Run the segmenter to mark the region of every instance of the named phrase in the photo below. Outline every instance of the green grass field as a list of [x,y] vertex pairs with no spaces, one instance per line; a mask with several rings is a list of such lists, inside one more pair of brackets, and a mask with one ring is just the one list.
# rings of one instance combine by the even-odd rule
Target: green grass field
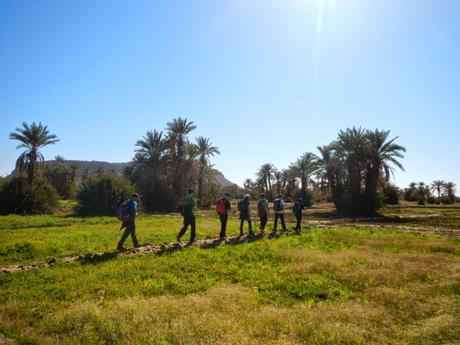
[[[397,223],[394,229],[356,229],[344,224],[325,229],[312,227],[300,235],[262,240],[236,245],[225,244],[209,249],[191,248],[169,253],[119,257],[98,263],[65,263],[58,261],[54,267],[0,274],[0,332],[22,344],[431,344],[460,344],[460,241],[454,238],[398,231]],[[62,214],[51,216],[0,216],[0,265],[29,263],[51,258],[113,250],[120,235],[117,221],[110,217],[80,218]],[[141,215],[138,220],[138,236],[141,241],[155,244],[173,241],[181,223],[181,218],[167,215]],[[402,207],[385,209],[389,218],[398,215],[404,219],[417,219],[416,226],[435,227],[432,220],[438,217],[453,229],[460,229],[459,210]],[[198,238],[215,237],[218,233],[218,221],[211,211],[204,211],[198,218]],[[330,209],[318,207],[307,211],[308,220],[322,219],[321,212],[328,213]],[[238,221],[232,218],[229,225],[229,235],[238,235]]]

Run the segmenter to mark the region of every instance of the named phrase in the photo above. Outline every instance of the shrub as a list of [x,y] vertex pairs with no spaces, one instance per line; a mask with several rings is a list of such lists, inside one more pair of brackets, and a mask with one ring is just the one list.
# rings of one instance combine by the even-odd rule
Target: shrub
[[297,197],[302,197],[305,207],[310,207],[314,204],[315,198],[315,197],[314,193],[310,190],[307,189],[304,193],[300,192]]
[[0,189],[0,214],[9,214],[13,213],[20,214],[39,214],[52,213],[57,203],[57,193],[47,180],[42,178],[35,178],[33,184],[29,183],[27,178],[23,175],[19,175],[9,179],[3,183]]
[[134,191],[133,185],[126,179],[115,174],[108,174],[104,173],[99,176],[90,177],[82,183],[78,192],[77,197],[78,203],[77,212],[82,215],[115,215],[118,205],[128,198]]
[[60,163],[58,164],[46,166],[44,174],[48,181],[49,181],[56,191],[62,198],[67,199],[72,197],[74,193],[75,186],[74,182],[75,176],[71,169],[64,164]]
[[437,203],[437,199],[433,196],[431,195],[427,197],[427,203],[432,205],[436,203]]
[[399,189],[396,185],[388,184],[384,189],[384,204],[391,205],[398,205],[399,203]]
[[447,204],[447,205],[455,203],[454,202],[454,200],[453,200],[447,196],[442,196],[441,199],[441,203],[443,204]]

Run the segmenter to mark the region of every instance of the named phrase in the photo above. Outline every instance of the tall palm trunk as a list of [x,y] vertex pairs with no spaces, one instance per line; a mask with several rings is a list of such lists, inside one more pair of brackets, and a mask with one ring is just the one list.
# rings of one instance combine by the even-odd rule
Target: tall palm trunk
[[306,197],[306,192],[307,178],[304,173],[303,175],[302,173],[301,180],[301,194],[303,199],[307,198]]
[[204,179],[205,163],[206,165],[205,159],[206,158],[202,157],[200,159],[200,173],[198,177],[198,198],[200,203],[202,203],[203,197],[203,191]]
[[367,205],[369,213],[375,213],[379,207],[378,194],[378,185],[380,173],[380,162],[374,162],[368,166],[366,180],[366,187],[367,201],[368,205]]
[[30,153],[30,163],[27,168],[28,168],[28,182],[31,186],[32,185],[35,177],[35,170],[37,159],[37,154],[36,149],[32,149]]

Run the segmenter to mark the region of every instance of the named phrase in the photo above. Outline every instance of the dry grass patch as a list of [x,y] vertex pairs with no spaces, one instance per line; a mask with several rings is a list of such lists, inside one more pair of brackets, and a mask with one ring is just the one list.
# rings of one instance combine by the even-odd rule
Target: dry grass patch
[[[377,299],[370,303],[363,303],[356,300],[335,304],[319,304],[312,306],[305,304],[296,305],[290,308],[259,305],[254,290],[235,285],[220,285],[204,293],[183,297],[163,296],[155,298],[134,298],[106,303],[97,303],[85,302],[58,312],[53,316],[45,320],[46,326],[38,339],[51,344],[250,344],[433,344],[449,343],[446,339],[460,339],[457,330],[460,325],[455,313],[454,301],[447,299],[437,299],[430,307],[434,314],[419,320],[400,320],[390,312],[384,300]],[[403,294],[399,296],[397,292],[380,290],[382,294],[401,303],[407,297]]]

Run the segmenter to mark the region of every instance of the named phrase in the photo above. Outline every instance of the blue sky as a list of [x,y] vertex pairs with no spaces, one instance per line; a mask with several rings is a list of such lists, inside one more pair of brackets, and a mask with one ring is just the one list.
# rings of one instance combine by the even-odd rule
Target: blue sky
[[389,129],[408,150],[403,163],[407,171],[396,173],[396,183],[402,187],[413,181],[449,180],[460,186],[460,165],[458,160],[460,116],[460,0],[280,0],[86,1],[2,0],[0,6],[0,174],[7,176],[20,152],[8,135],[23,122],[41,121],[62,140],[42,150],[48,160],[59,154],[68,159],[126,162],[133,156],[134,144],[148,130],[163,129],[168,121],[177,116],[186,117],[198,126],[191,138],[202,135],[210,138],[223,153],[212,161],[230,180],[240,184],[247,177],[251,177],[262,163],[271,162],[280,169],[286,167],[303,153],[333,140],[340,129],[354,126]]

